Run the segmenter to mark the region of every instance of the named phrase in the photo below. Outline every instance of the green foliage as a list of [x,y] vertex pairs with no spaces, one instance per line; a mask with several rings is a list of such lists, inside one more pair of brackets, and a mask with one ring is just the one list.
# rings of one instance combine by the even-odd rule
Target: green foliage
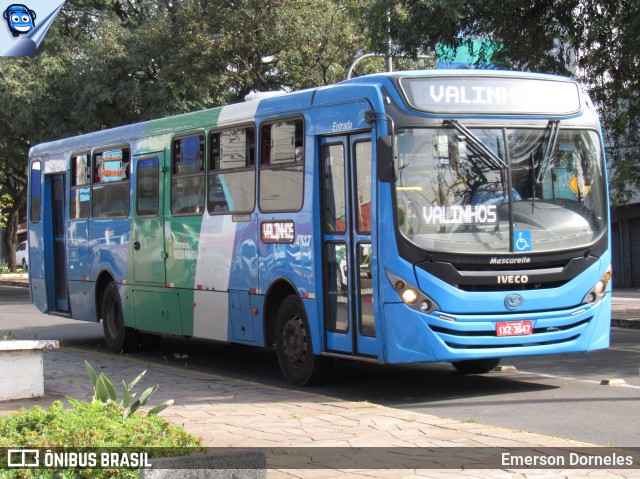
[[11,195],[5,193],[0,195],[0,228],[6,227],[7,223],[8,216],[5,212],[10,209],[13,205],[14,201]]
[[[122,414],[125,419],[133,414],[145,405],[158,388],[158,385],[147,388],[141,395],[139,399],[134,400],[136,395],[132,390],[145,374],[145,370],[132,381],[127,384],[123,379],[121,384],[122,398],[118,406],[121,410]],[[93,367],[85,360],[85,366],[94,390],[93,402],[105,404],[115,404],[117,399],[116,396],[116,390],[113,384],[103,372],[98,376]],[[150,416],[156,415],[174,403],[173,398],[149,410],[147,414]],[[72,398],[68,398],[69,402],[75,406],[82,403]]]
[[580,47],[576,60],[582,80],[588,85],[593,99],[603,116],[610,164],[613,165],[610,184],[613,191],[613,203],[617,205],[628,201],[640,188],[640,77],[638,73],[638,59],[640,55],[640,4],[624,0],[600,1],[590,0],[580,3],[575,12],[575,19],[579,20],[570,32],[574,43]]
[[[14,203],[1,209],[8,225],[5,235],[15,235],[18,214],[26,203],[26,160],[29,147],[39,142],[239,101],[252,91],[299,89],[341,81],[358,52],[386,53],[387,30],[391,33],[394,57],[433,53],[436,45],[473,47],[469,39],[480,38],[486,41],[477,56],[478,65],[490,63],[503,68],[576,75],[588,88],[602,116],[613,161],[612,185],[615,200],[626,201],[632,189],[640,187],[640,78],[637,74],[637,61],[640,48],[640,3],[626,0],[506,0],[497,6],[494,0],[264,0],[184,0],[177,2],[106,0],[68,0],[34,58],[0,58],[0,99],[4,108],[0,123],[0,193]],[[364,74],[383,69],[382,59],[362,61],[355,74]],[[414,68],[417,63],[396,59],[395,69]],[[8,249],[16,244],[3,241]]]
[[241,0],[230,2],[211,0],[184,0],[177,2],[106,0],[67,0],[34,57],[0,58],[0,98],[4,112],[0,119],[0,192],[13,200],[11,208],[1,208],[12,228],[5,229],[5,248],[14,249],[19,215],[26,203],[26,173],[29,148],[37,143],[150,119],[208,108],[242,100],[251,91],[305,88],[341,80],[358,49],[367,49],[365,32],[357,27],[342,0]]
[[[41,447],[45,448],[68,447],[107,448],[133,448],[148,451],[150,457],[178,455],[200,452],[201,444],[199,439],[157,416],[135,415],[127,418],[123,417],[121,407],[113,403],[107,404],[95,401],[89,403],[76,401],[72,409],[65,409],[60,401],[56,401],[46,410],[38,406],[5,416],[0,416],[0,448],[14,448]],[[2,478],[138,478],[138,472],[132,469],[19,469],[2,471]]]
[[[38,406],[6,416],[0,416],[0,448],[40,447],[45,448],[70,447],[95,448],[132,448],[137,451],[143,450],[153,457],[191,454],[201,451],[201,443],[199,439],[156,415],[173,403],[172,399],[150,410],[146,415],[134,413],[144,406],[157,389],[156,385],[145,390],[137,401],[132,390],[146,372],[142,373],[129,383],[122,381],[122,400],[117,404],[115,387],[104,374],[98,375],[90,364],[85,361],[85,365],[94,390],[93,400],[89,403],[69,398],[72,409],[66,410],[58,400],[49,409],[44,410]],[[138,472],[132,469],[70,469],[21,469],[2,471],[2,478],[138,478]]]
[[437,43],[456,46],[462,41],[460,22],[469,16],[469,2],[460,0],[368,0],[353,2],[354,20],[359,22],[361,28],[365,30],[371,39],[373,51],[378,52],[386,52],[387,32],[391,34],[394,55],[414,55],[434,52]]
[[357,3],[359,12],[378,51],[384,51],[386,12],[391,10],[391,30],[395,52],[412,55],[432,50],[438,43],[450,46],[471,45],[470,39],[484,39],[492,48],[479,52],[477,66],[490,63],[500,68],[561,74],[576,77],[590,93],[602,119],[611,174],[610,181],[612,205],[627,202],[640,187],[640,77],[637,72],[640,47],[640,3],[625,0],[535,0],[528,2],[505,0],[497,4],[492,0],[451,1],[447,0],[372,0]]
[[12,273],[13,271],[10,266],[9,266],[5,260],[0,258],[0,274],[3,274]]

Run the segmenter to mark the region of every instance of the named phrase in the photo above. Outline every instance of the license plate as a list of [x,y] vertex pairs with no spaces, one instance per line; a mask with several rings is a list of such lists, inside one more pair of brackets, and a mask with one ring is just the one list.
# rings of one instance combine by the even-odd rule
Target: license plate
[[503,322],[498,322],[496,325],[496,330],[497,336],[512,336],[529,335],[533,333],[533,329],[532,322],[528,320],[523,321]]

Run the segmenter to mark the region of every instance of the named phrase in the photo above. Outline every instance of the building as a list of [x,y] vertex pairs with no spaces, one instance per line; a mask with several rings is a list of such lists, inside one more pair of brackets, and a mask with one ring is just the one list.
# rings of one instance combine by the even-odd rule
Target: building
[[612,249],[613,283],[614,288],[640,288],[640,193],[627,204],[611,210],[611,239]]

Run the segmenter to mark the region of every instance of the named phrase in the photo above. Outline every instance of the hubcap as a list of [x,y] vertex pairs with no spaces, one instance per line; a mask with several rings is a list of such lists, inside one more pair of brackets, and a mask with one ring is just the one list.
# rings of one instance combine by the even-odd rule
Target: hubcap
[[306,356],[306,348],[307,344],[306,331],[303,322],[300,317],[296,315],[292,315],[288,320],[283,329],[282,338],[283,351],[288,361],[294,366],[299,367],[303,364]]

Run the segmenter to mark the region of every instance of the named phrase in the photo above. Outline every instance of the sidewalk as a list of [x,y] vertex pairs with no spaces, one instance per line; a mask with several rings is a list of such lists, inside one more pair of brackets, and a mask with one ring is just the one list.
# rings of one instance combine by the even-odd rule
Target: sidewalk
[[151,406],[169,399],[175,399],[175,405],[160,413],[164,418],[201,437],[207,447],[253,447],[270,448],[293,447],[339,447],[343,457],[330,468],[268,469],[268,478],[336,478],[340,479],[465,477],[504,478],[617,477],[640,478],[640,470],[534,470],[517,470],[513,467],[502,469],[386,469],[373,454],[367,470],[348,469],[348,448],[369,447],[459,447],[454,452],[462,464],[475,454],[471,448],[486,447],[552,447],[576,449],[588,445],[574,441],[383,407],[365,402],[345,401],[308,392],[277,388],[166,365],[150,364],[141,360],[72,348],[64,348],[45,352],[45,397],[41,399],[0,402],[0,415],[37,404],[46,409],[55,399],[66,403],[66,396],[90,401],[92,393],[84,365],[86,359],[98,371],[104,372],[115,384],[130,380],[146,369],[147,373],[142,383],[137,386],[140,390],[157,383],[161,386],[153,397]]
[[628,327],[636,329],[640,329],[640,289],[633,288],[627,289],[616,289],[613,293],[612,316],[612,326],[623,327]]
[[28,273],[6,273],[4,274],[0,274],[0,285],[5,286],[12,286],[23,287],[28,288]]

